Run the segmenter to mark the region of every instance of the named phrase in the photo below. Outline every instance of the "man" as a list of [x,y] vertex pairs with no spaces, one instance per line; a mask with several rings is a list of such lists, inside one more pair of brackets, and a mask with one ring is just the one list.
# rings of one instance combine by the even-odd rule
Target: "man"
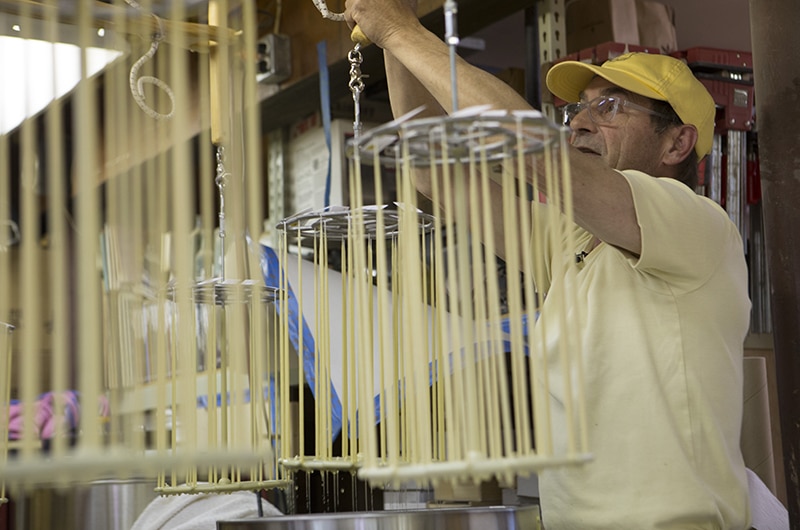
[[[750,309],[742,239],[721,207],[693,192],[697,161],[711,150],[715,109],[712,98],[681,61],[663,55],[629,54],[598,67],[576,62],[557,63],[547,75],[548,88],[568,103],[564,113],[571,131],[570,159],[578,249],[561,249],[583,258],[574,285],[587,322],[583,329],[563,329],[547,315],[548,305],[562,293],[549,291],[535,332],[582,333],[589,443],[594,460],[586,465],[545,470],[540,475],[541,508],[546,529],[747,528],[750,520],[746,473],[739,447],[742,406],[742,356]],[[424,103],[429,114],[451,111],[448,46],[421,26],[415,15],[415,0],[347,0],[346,18],[384,51],[393,112],[398,116]],[[461,108],[488,103],[503,109],[531,108],[511,89],[489,74],[458,60],[458,100]],[[430,192],[423,182],[419,191]]]

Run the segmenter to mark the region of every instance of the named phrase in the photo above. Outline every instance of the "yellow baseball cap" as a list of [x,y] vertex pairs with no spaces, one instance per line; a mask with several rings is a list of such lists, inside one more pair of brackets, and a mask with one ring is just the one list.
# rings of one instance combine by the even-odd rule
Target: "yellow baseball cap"
[[700,159],[711,151],[713,140],[715,112],[715,102],[702,83],[697,79],[683,61],[666,55],[631,52],[607,61],[600,66],[574,61],[566,61],[555,64],[549,71],[546,78],[546,84],[554,95],[568,102],[576,102],[580,100],[580,94],[594,76],[599,76],[624,89],[649,98],[668,102],[685,124],[694,125],[699,133],[695,149]]

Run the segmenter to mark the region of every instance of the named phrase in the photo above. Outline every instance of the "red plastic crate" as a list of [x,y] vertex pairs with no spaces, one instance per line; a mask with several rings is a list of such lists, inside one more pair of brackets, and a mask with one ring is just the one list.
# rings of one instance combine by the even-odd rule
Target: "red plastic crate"
[[597,45],[593,49],[593,60],[594,64],[601,64],[606,61],[620,56],[629,52],[640,52],[654,54],[661,54],[661,51],[657,48],[613,42],[608,42]]
[[696,47],[671,53],[671,55],[685,60],[691,69],[716,68],[726,67],[738,71],[747,71],[752,72],[753,63],[752,58],[752,53],[743,51],[730,50],[704,47]]
[[685,61],[711,94],[718,108],[716,119],[716,129],[718,133],[730,130],[750,131],[753,127],[754,103],[754,91],[752,73],[752,54],[748,52],[713,48],[698,47],[674,52],[670,54]]

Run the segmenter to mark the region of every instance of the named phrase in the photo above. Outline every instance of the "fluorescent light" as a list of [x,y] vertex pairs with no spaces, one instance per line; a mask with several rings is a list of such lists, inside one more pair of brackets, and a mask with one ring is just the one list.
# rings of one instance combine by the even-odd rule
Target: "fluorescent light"
[[[46,107],[52,101],[65,95],[77,85],[81,78],[80,48],[71,44],[46,42],[46,41],[0,36],[0,69],[3,73],[3,81],[0,85],[0,134],[8,133],[19,125],[24,119],[35,115]],[[120,51],[97,48],[86,48],[87,76],[94,75],[122,54]]]

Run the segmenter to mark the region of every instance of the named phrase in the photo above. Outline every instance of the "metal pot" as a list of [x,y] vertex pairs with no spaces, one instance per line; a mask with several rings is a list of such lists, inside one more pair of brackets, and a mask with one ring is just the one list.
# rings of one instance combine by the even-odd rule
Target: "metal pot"
[[10,496],[15,505],[16,528],[28,530],[98,530],[129,530],[139,515],[156,496],[155,490],[156,480],[105,480],[67,488],[43,488],[25,492],[20,496],[12,494]]
[[459,508],[434,508],[418,510],[320,514],[262,518],[234,521],[217,521],[217,530],[539,530],[539,512],[536,506],[527,507],[481,507]]

